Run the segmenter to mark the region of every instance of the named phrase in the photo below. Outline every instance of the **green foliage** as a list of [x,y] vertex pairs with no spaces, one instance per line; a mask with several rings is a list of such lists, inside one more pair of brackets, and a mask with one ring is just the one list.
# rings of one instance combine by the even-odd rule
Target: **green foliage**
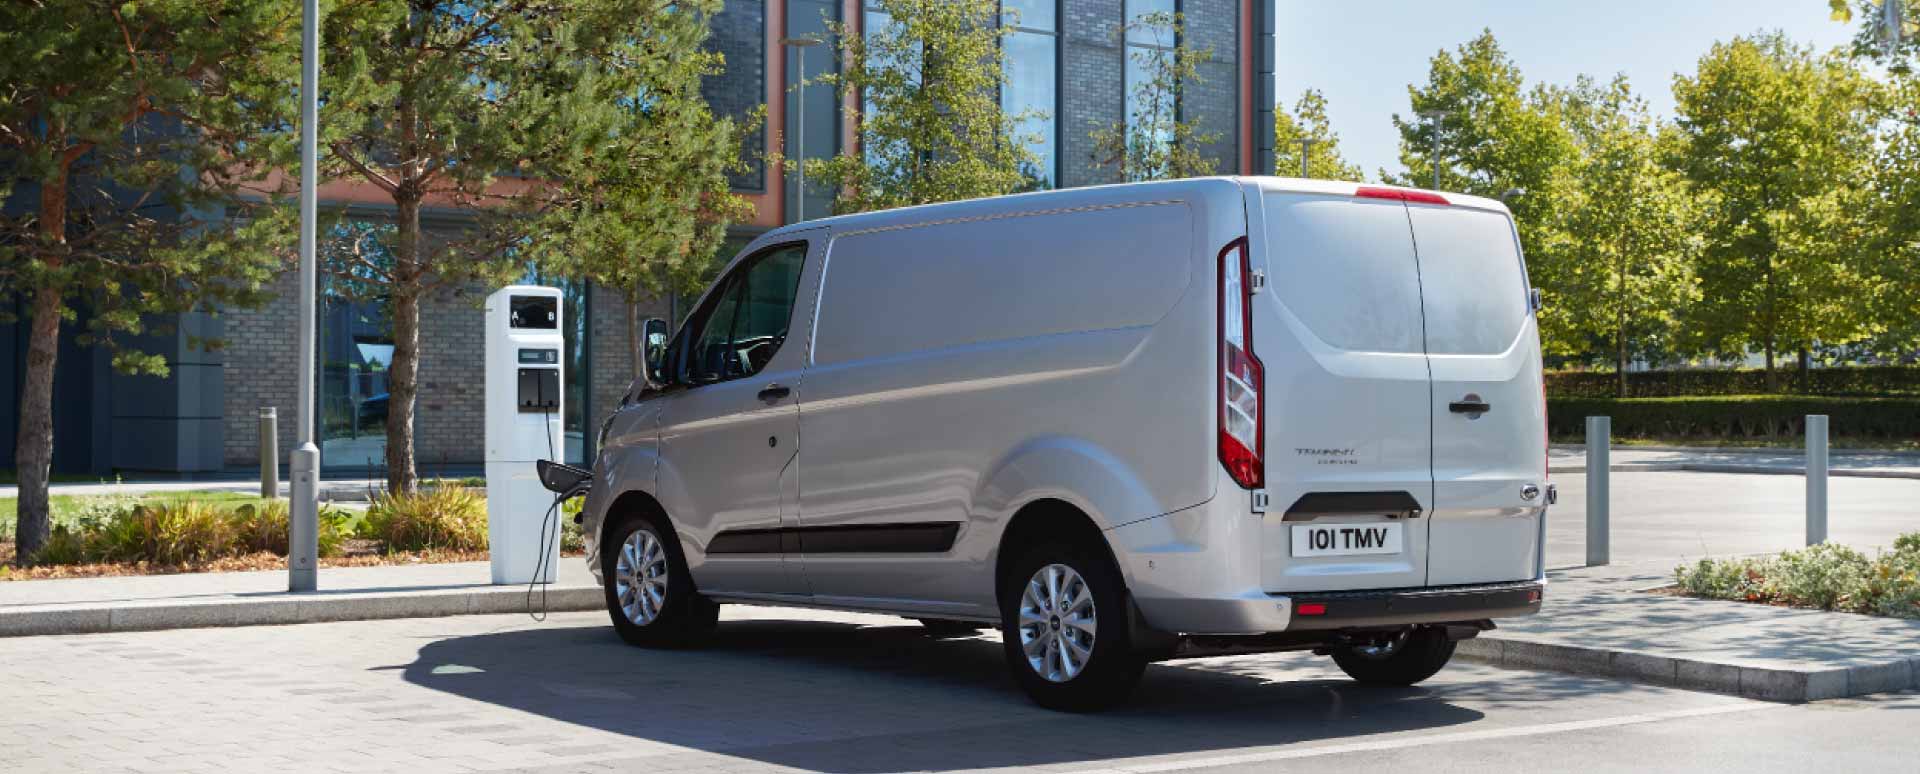
[[1679,318],[1699,296],[1691,268],[1703,245],[1693,230],[1699,217],[1698,201],[1679,175],[1661,166],[1659,132],[1646,104],[1621,76],[1603,86],[1583,76],[1573,88],[1558,92],[1562,114],[1575,139],[1576,156],[1567,163],[1571,184],[1559,189],[1566,199],[1552,211],[1551,238],[1534,252],[1535,273],[1546,281],[1547,307],[1542,314],[1548,352],[1573,355],[1599,344],[1612,352],[1617,391],[1625,397],[1624,383],[1617,380],[1633,358],[1684,348]]
[[[54,525],[51,541],[32,558],[37,564],[72,564],[88,562],[189,566],[261,552],[285,555],[288,549],[288,515],[285,500],[268,500],[231,507],[196,498],[139,498],[111,496],[93,499]],[[319,555],[338,556],[347,536],[348,514],[324,507],[319,517]]]
[[1781,553],[1777,557],[1705,559],[1675,568],[1675,581],[1683,593],[1706,598],[1768,603],[1906,618],[1920,618],[1920,533],[1906,533],[1895,540],[1894,549],[1871,559],[1851,548],[1831,543]]
[[1899,46],[1889,47],[1889,21],[1885,14],[1885,0],[1852,0],[1857,6],[1859,13],[1855,13],[1848,0],[1828,0],[1831,19],[1836,22],[1849,23],[1858,20],[1859,30],[1853,44],[1853,56],[1871,60],[1901,74],[1911,73],[1916,59],[1920,59],[1920,5],[1908,0],[1903,7],[1903,18],[1900,23],[1901,40]]
[[1862,218],[1874,149],[1873,111],[1878,89],[1856,66],[1838,55],[1818,55],[1777,33],[1716,44],[1699,62],[1696,74],[1676,77],[1674,91],[1678,119],[1669,161],[1709,203],[1699,228],[1706,245],[1695,264],[1702,296],[1687,318],[1709,352],[1740,353],[1749,345],[1764,351],[1771,371],[1776,352],[1808,347],[1817,341],[1847,341],[1874,333],[1878,324],[1870,315],[1879,255],[1859,248],[1868,242]]
[[[1844,366],[1814,369],[1793,379],[1777,380],[1772,390],[1779,393],[1800,392],[1798,385],[1804,379],[1809,395],[1863,397],[1908,395],[1920,397],[1920,366]],[[1765,372],[1756,370],[1702,369],[1639,371],[1627,373],[1627,398],[1767,394],[1769,389]],[[1617,396],[1617,374],[1588,371],[1550,371],[1545,374],[1546,387],[1550,398],[1597,398]]]
[[[714,190],[704,160],[694,159],[695,177],[652,177],[672,164],[650,157],[663,153],[734,153],[728,131],[706,124],[685,84],[716,63],[695,49],[719,0],[474,0],[340,0],[324,25],[323,176],[362,180],[390,196],[396,212],[390,235],[375,240],[379,249],[329,249],[328,272],[367,287],[390,303],[395,347],[390,365],[386,461],[390,491],[408,493],[417,485],[412,428],[420,346],[419,305],[427,296],[473,285],[501,285],[522,275],[530,262],[564,266],[579,254],[606,252],[615,261],[670,244],[696,259],[710,235],[680,219],[687,204]],[[428,203],[461,207],[476,218],[469,229],[428,235],[421,227],[421,209]],[[676,137],[656,136],[689,127],[707,128]],[[730,211],[721,199],[701,204]]]
[[1549,433],[1555,437],[1576,437],[1583,433],[1585,416],[1610,416],[1615,437],[1713,441],[1725,439],[1798,437],[1803,434],[1804,417],[1809,414],[1827,414],[1832,436],[1910,441],[1920,440],[1920,398],[1858,398],[1749,395],[1627,399],[1550,397],[1548,401]]
[[1006,115],[998,97],[1007,82],[1001,40],[1011,29],[997,24],[999,5],[995,0],[879,0],[867,4],[888,14],[886,26],[854,35],[844,23],[829,25],[845,55],[842,71],[818,79],[836,86],[843,98],[866,104],[865,113],[849,108],[847,121],[855,126],[859,151],[826,159],[803,160],[809,180],[838,188],[834,211],[847,213],[1007,194],[1030,184],[1023,170],[1036,163],[1024,137],[1017,136],[1016,127],[1030,115]]
[[[1276,106],[1275,115],[1275,142],[1274,149],[1276,173],[1285,176],[1299,175],[1311,178],[1361,182],[1365,180],[1364,171],[1357,165],[1347,161],[1340,151],[1338,135],[1332,130],[1324,94],[1316,89],[1307,89],[1302,95],[1291,112]],[[1301,151],[1304,141],[1309,141],[1306,172],[1301,175]]]
[[[1134,182],[1217,175],[1217,163],[1203,153],[1203,147],[1220,141],[1218,134],[1201,131],[1199,119],[1183,115],[1181,100],[1183,91],[1203,81],[1198,67],[1213,60],[1213,50],[1188,47],[1183,14],[1156,12],[1140,15],[1121,27],[1118,34],[1130,60],[1145,77],[1130,85],[1128,114],[1124,123],[1096,129],[1091,134],[1094,160],[1114,170],[1122,181]],[[1124,39],[1146,39],[1152,46],[1125,46]]]
[[387,552],[444,550],[461,551],[484,551],[489,546],[485,497],[466,487],[441,484],[428,486],[411,493],[392,493],[376,496],[360,525],[359,537],[383,541]]

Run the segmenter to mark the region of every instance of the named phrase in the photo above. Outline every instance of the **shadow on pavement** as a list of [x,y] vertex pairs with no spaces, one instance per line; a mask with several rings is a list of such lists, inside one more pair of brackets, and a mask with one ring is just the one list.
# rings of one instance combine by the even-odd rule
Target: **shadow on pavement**
[[1362,687],[1337,676],[1328,662],[1301,654],[1228,658],[1154,665],[1129,704],[1099,715],[1060,714],[1030,705],[1007,673],[996,633],[948,641],[926,637],[917,625],[883,626],[761,619],[723,622],[712,643],[698,650],[656,651],[626,647],[606,626],[538,628],[456,638],[428,644],[404,673],[407,681],[443,692],[651,742],[803,769],[863,772],[1028,766],[1332,741],[1347,737],[1454,726],[1483,719],[1482,711],[1456,704],[1523,709],[1570,696],[1627,689],[1622,683],[1542,674],[1488,670],[1486,679],[1427,688],[1387,689]]

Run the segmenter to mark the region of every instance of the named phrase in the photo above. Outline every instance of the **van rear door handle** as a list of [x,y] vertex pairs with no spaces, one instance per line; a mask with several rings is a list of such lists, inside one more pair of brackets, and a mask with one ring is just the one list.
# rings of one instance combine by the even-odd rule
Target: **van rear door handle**
[[768,402],[774,402],[785,398],[789,396],[792,390],[789,387],[776,383],[770,383],[758,393],[758,397],[761,401]]
[[1490,411],[1490,404],[1469,395],[1468,399],[1451,402],[1449,406],[1451,412],[1465,414],[1482,414]]

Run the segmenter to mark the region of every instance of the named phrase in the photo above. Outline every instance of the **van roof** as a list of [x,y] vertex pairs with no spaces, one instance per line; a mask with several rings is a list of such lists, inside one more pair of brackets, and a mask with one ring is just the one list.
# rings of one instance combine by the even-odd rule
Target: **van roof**
[[926,223],[930,221],[989,216],[1027,211],[1153,200],[1180,200],[1210,196],[1238,196],[1242,187],[1256,187],[1265,191],[1355,196],[1361,188],[1434,194],[1444,197],[1448,204],[1509,214],[1508,208],[1497,200],[1467,194],[1352,182],[1269,176],[1220,176],[1164,181],[1100,185],[955,201],[827,217],[779,227],[769,235],[830,226],[842,231]]

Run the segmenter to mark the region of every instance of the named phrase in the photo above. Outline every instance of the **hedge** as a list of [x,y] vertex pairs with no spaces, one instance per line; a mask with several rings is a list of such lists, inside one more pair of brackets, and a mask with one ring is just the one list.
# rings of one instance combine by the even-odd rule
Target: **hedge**
[[[1628,372],[1628,398],[1718,395],[1759,395],[1768,393],[1765,371],[1760,370],[1697,369],[1635,372]],[[1844,366],[1812,369],[1808,372],[1809,384],[1807,394],[1829,396],[1920,395],[1920,366]],[[1596,398],[1616,398],[1617,378],[1613,372],[1566,372],[1546,373],[1547,390],[1551,396]],[[1801,373],[1796,369],[1777,370],[1776,394],[1799,394]]]
[[1829,415],[1829,436],[1920,441],[1920,397],[1867,398],[1750,395],[1626,399],[1549,397],[1548,404],[1549,432],[1557,437],[1583,437],[1586,416],[1610,416],[1613,436],[1623,438],[1733,439],[1748,438],[1790,438],[1802,435],[1806,414]]

